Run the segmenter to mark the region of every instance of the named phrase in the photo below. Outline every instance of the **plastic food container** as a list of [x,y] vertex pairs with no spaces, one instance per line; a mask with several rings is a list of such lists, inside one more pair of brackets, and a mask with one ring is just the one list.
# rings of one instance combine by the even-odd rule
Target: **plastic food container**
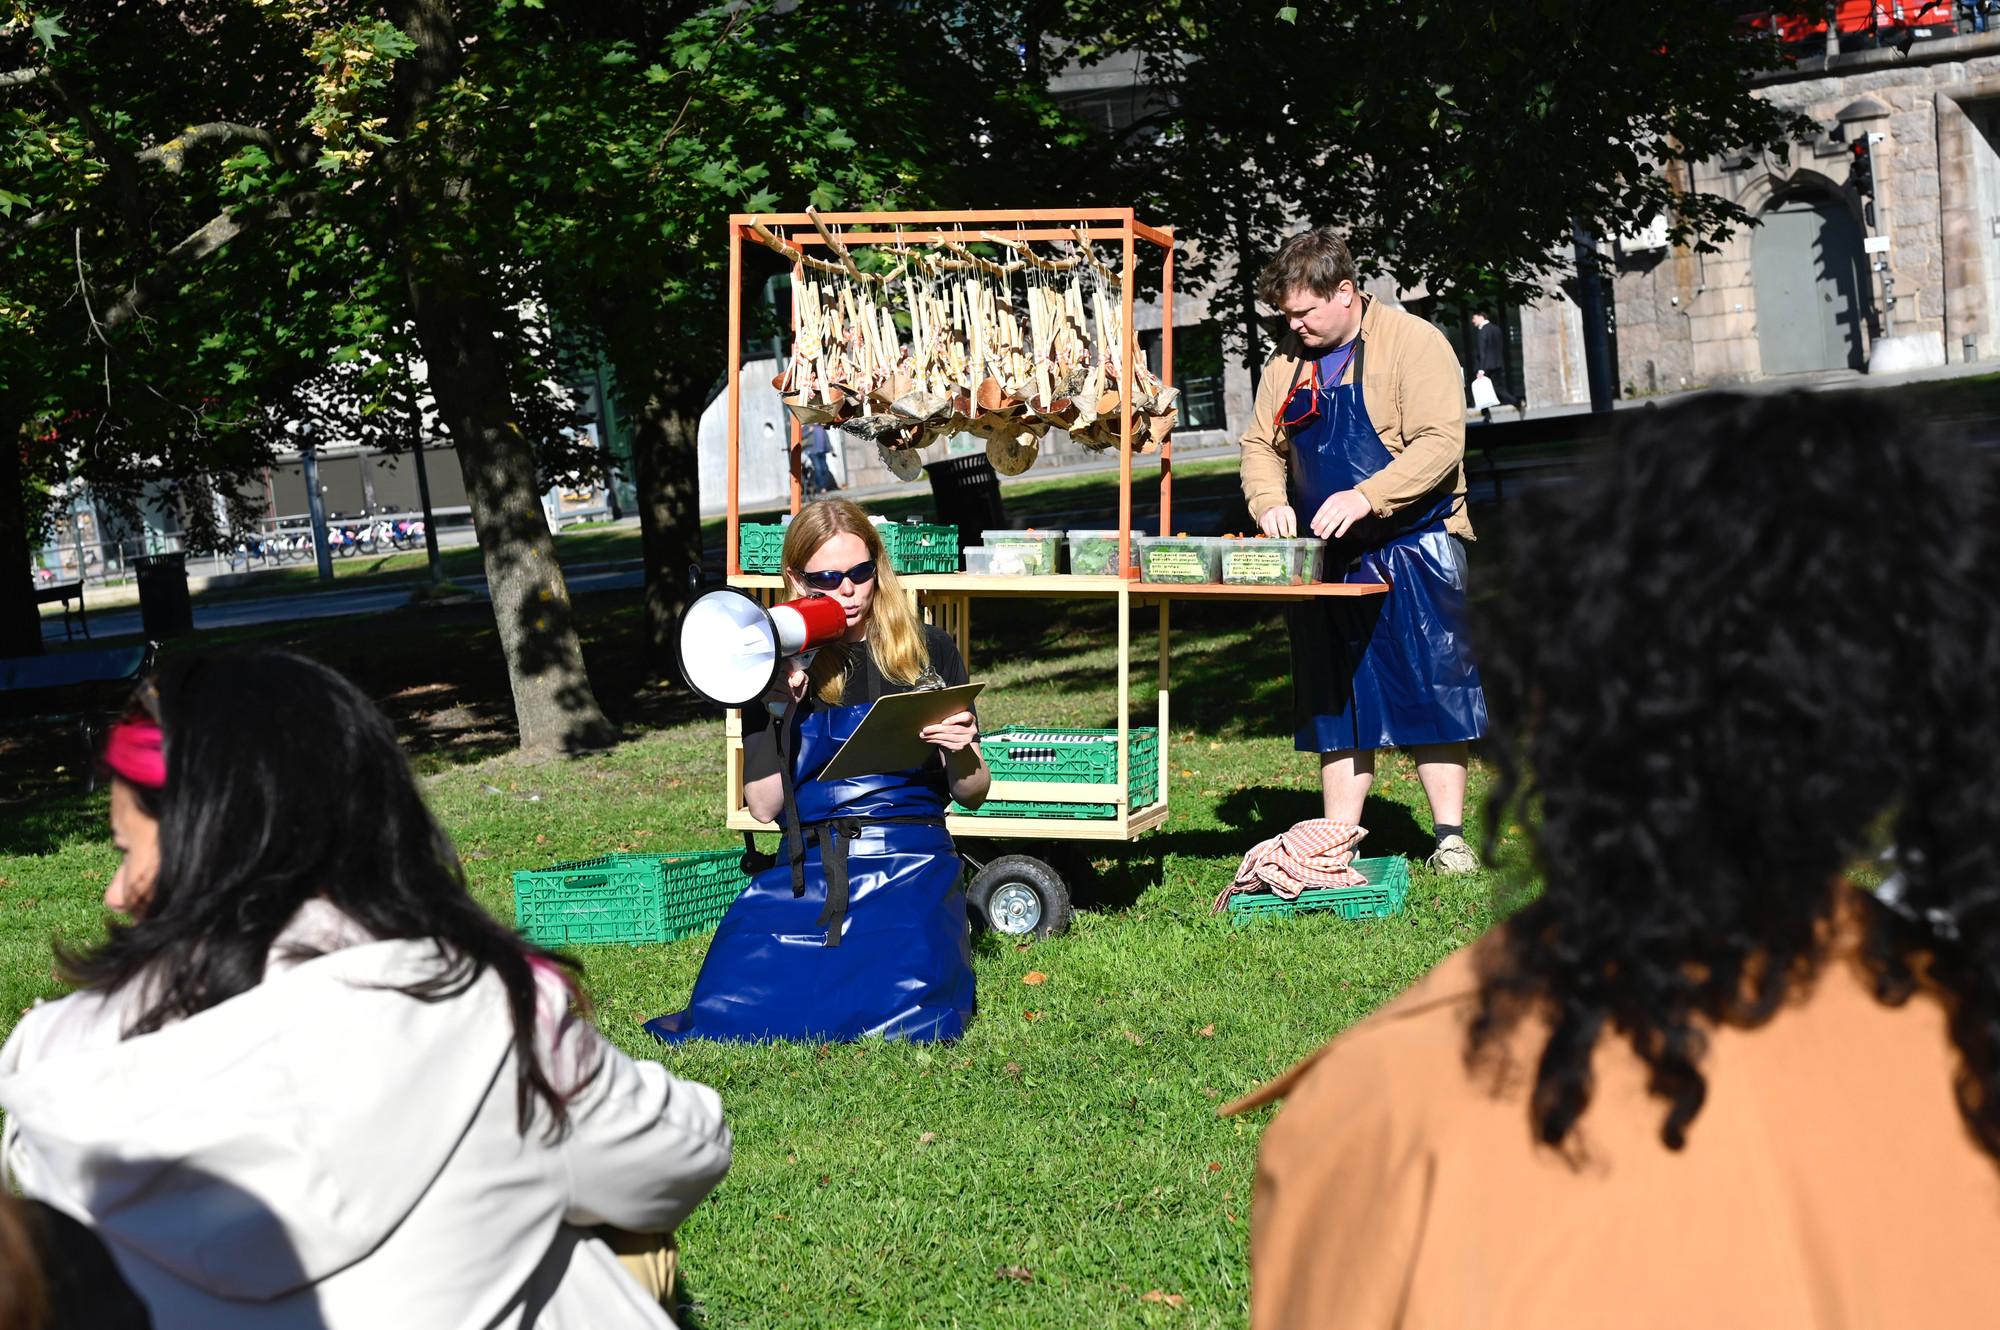
[[1060,553],[1064,532],[1059,529],[1026,529],[1022,530],[986,530],[981,533],[985,546],[990,549],[1017,549],[1033,551],[1031,557],[1035,559],[1035,566],[1029,569],[1030,574],[1052,575],[1060,571]]
[[967,575],[1018,576],[1034,575],[1041,572],[1039,548],[1024,546],[982,547],[967,547],[964,551]]
[[1226,542],[1210,537],[1156,537],[1134,536],[1133,541],[1143,582],[1181,584],[1211,583],[1220,579],[1220,546]]
[[[1117,565],[1119,534],[1118,529],[1102,530],[1072,530],[1066,532],[1069,555],[1069,572],[1075,575],[1102,576],[1116,576],[1120,572]],[[1132,550],[1136,558],[1136,542]]]
[[1234,585],[1297,585],[1318,581],[1324,543],[1316,538],[1223,537],[1217,540],[1220,551],[1220,581]]

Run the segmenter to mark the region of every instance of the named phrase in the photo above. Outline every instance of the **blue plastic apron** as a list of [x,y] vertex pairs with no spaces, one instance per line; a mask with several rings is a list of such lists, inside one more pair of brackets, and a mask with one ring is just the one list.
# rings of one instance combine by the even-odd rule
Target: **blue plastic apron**
[[[793,719],[797,809],[801,824],[826,828],[803,852],[803,895],[795,896],[792,868],[781,853],[779,865],[756,876],[718,925],[686,1010],[646,1022],[646,1030],[668,1043],[689,1039],[850,1041],[872,1035],[923,1041],[960,1038],[974,1011],[975,993],[960,862],[942,820],[947,800],[941,768],[932,768],[828,782],[814,779],[870,708],[865,705],[828,708]],[[849,894],[843,912],[830,910],[825,845],[840,839]],[[887,817],[929,822],[884,822]]]
[[[1386,596],[1318,598],[1289,607],[1296,749],[1321,753],[1458,742],[1483,736],[1487,717],[1479,675],[1465,635],[1466,560],[1463,549],[1443,525],[1456,499],[1447,481],[1438,492],[1387,519],[1367,516],[1327,546],[1322,581],[1388,583]],[[1362,389],[1366,342],[1356,339],[1351,384],[1296,383],[1280,419],[1299,420],[1309,405],[1318,409],[1290,435],[1303,526],[1332,494],[1353,488],[1394,460],[1369,418]]]

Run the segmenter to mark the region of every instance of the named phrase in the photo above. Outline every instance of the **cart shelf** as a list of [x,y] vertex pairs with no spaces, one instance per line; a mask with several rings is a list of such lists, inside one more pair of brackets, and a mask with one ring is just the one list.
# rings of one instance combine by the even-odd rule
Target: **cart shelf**
[[[1149,583],[1103,575],[1070,575],[993,576],[960,574],[904,574],[897,579],[905,589],[920,595],[1059,598],[1113,597],[1126,592],[1140,605],[1171,599],[1209,599],[1267,601],[1300,601],[1325,597],[1354,597],[1386,594],[1386,583],[1319,583],[1288,585]],[[729,585],[745,589],[781,590],[783,577],[772,574],[739,574],[728,578]]]

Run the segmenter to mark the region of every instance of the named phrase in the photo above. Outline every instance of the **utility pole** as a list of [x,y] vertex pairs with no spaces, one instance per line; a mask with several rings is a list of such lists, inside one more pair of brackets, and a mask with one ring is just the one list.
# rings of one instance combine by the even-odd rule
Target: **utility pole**
[[409,359],[405,353],[403,363],[409,395],[411,440],[423,519],[430,579],[434,586],[442,584],[444,580],[424,451],[423,415],[418,400],[416,383],[411,373]]
[[1573,218],[1573,237],[1578,275],[1578,304],[1582,321],[1587,380],[1592,413],[1612,410],[1612,372],[1601,274],[1595,240],[1590,229],[1581,217]]
[[1826,33],[1825,56],[1830,61],[1841,54],[1840,36],[1838,27],[1837,4],[1829,3],[1825,6]]
[[300,449],[305,481],[308,492],[309,511],[319,579],[324,582],[332,582],[334,575],[327,526],[323,494],[320,486],[315,444],[312,437],[314,428],[310,421],[299,425]]

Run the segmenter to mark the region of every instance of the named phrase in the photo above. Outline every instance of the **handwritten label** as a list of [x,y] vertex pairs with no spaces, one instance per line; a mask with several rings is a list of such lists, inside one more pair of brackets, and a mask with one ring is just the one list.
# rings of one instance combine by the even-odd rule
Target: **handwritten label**
[[1207,562],[1201,551],[1184,549],[1153,551],[1147,562],[1147,574],[1154,580],[1206,581],[1208,577]]
[[1288,562],[1284,552],[1276,549],[1240,549],[1227,551],[1224,556],[1224,580],[1230,582],[1251,582],[1266,583],[1287,581],[1289,575]]

